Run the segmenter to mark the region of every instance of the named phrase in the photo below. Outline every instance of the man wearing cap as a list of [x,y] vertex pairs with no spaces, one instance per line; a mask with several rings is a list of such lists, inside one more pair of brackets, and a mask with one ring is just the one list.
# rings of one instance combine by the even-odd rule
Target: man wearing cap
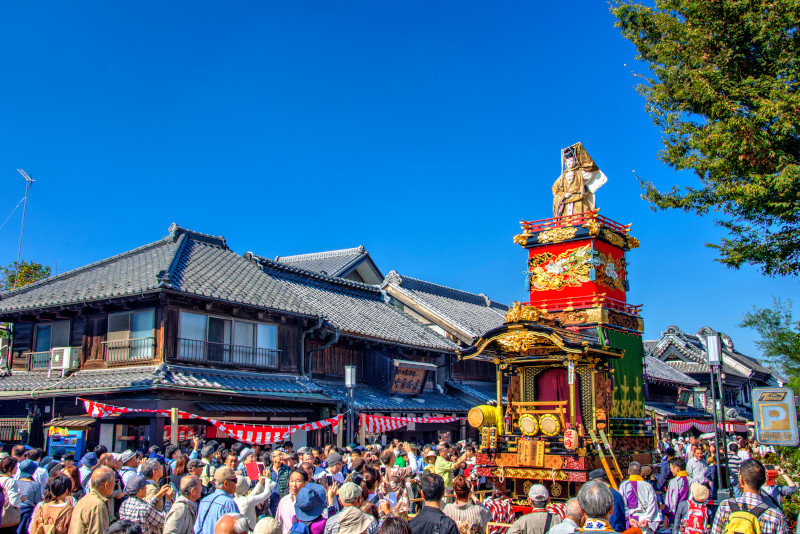
[[528,498],[529,502],[532,507],[532,511],[516,520],[508,530],[506,534],[546,534],[552,527],[562,522],[560,517],[547,511],[546,507],[550,499],[548,491],[542,484],[533,484],[528,493]]
[[201,500],[197,512],[197,520],[194,526],[194,534],[214,534],[215,526],[220,517],[228,513],[239,513],[239,509],[233,499],[237,483],[237,478],[233,470],[226,466],[222,466],[215,471],[214,480],[216,490]]
[[333,481],[343,485],[345,481],[341,471],[344,464],[342,457],[338,452],[331,452],[326,459],[326,468],[313,479],[316,481],[320,481],[328,477],[332,477]]
[[642,468],[640,463],[634,461],[629,464],[628,471],[629,475],[628,479],[622,482],[619,487],[619,492],[622,496],[625,504],[626,517],[630,527],[639,527],[644,534],[651,534],[657,525],[660,514],[653,486],[641,476]]
[[161,497],[171,492],[169,485],[165,485],[157,492],[155,496],[145,501],[147,481],[142,475],[132,474],[125,486],[125,493],[128,497],[122,503],[119,510],[119,519],[130,521],[140,526],[143,534],[161,534],[164,525],[165,513],[155,510],[155,502]]
[[174,502],[166,516],[163,529],[163,534],[193,534],[193,530],[197,515],[197,502],[201,497],[203,487],[200,478],[195,475],[187,475],[180,480],[179,495]]
[[118,471],[119,476],[122,480],[123,485],[127,488],[127,482],[130,477],[137,474],[138,461],[134,452],[130,450],[126,450],[120,454],[120,463],[122,464]]
[[104,534],[109,525],[109,515],[106,500],[115,490],[115,476],[112,470],[104,467],[98,467],[91,475],[91,480],[86,484],[92,488],[87,494],[78,501],[73,510],[70,522],[69,534]]
[[[338,491],[338,496],[341,503],[342,510],[338,513],[328,519],[325,525],[324,534],[376,534],[378,531],[378,523],[375,518],[367,515],[362,512],[359,507],[362,502],[362,487],[351,482],[346,482]],[[450,534],[447,531],[440,534]]]
[[616,490],[611,487],[606,472],[601,467],[590,472],[588,476],[589,481],[597,480],[606,486],[611,493],[613,501],[613,511],[608,520],[612,528],[618,532],[623,532],[625,529],[625,504],[622,495]]
[[49,479],[49,475],[42,462],[43,451],[39,448],[32,448],[25,453],[25,457],[35,463],[36,468],[31,478],[38,483],[42,493],[40,498],[43,498],[44,489]]
[[245,475],[247,474],[247,465],[255,461],[255,453],[253,449],[248,447],[245,447],[240,451],[239,456],[239,463],[237,469],[238,474]]
[[90,479],[93,472],[97,467],[98,462],[97,457],[93,452],[89,452],[81,458],[79,472],[81,483],[85,493],[88,495]]

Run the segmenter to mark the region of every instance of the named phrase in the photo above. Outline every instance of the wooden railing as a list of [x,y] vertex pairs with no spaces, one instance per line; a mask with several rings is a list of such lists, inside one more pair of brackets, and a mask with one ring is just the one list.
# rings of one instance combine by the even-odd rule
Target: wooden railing
[[624,225],[598,214],[599,209],[594,211],[586,212],[554,218],[543,219],[532,221],[521,221],[521,225],[524,230],[529,233],[533,233],[556,228],[568,226],[581,226],[587,224],[593,220],[597,221],[601,227],[606,227],[626,236],[630,230],[631,225]]
[[254,367],[272,369],[277,369],[279,365],[280,350],[252,347],[179,338],[178,343],[177,359],[185,361],[218,364],[230,366]]

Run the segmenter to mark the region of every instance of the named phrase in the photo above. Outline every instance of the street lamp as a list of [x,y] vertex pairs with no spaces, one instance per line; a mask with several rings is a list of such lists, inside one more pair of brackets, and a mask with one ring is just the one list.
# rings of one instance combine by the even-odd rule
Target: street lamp
[[[718,479],[718,502],[729,497],[727,474],[727,469],[723,469],[720,460],[720,446],[727,455],[727,446],[725,426],[724,401],[724,393],[722,381],[722,351],[720,333],[711,331],[706,335],[706,345],[710,376],[710,384],[712,392],[714,429],[715,437],[715,457]],[[720,425],[722,438],[720,441]]]
[[344,368],[344,372],[345,386],[347,390],[347,443],[349,444],[353,442],[354,429],[353,398],[353,393],[356,386],[356,365],[346,365]]

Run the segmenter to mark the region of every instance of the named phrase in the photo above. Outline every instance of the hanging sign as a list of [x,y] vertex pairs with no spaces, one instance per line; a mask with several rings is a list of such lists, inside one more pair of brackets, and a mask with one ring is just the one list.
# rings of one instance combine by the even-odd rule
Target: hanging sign
[[756,440],[760,443],[769,445],[792,446],[797,446],[800,442],[798,434],[797,415],[795,404],[794,393],[791,388],[755,388],[752,393],[752,401],[756,436]]

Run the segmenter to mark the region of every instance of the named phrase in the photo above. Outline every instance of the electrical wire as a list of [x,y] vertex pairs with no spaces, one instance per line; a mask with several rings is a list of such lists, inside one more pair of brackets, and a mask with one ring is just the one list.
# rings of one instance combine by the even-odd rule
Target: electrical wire
[[25,199],[25,197],[23,197],[9,215],[4,222],[0,226],[0,231],[10,219],[18,208],[23,202]]

